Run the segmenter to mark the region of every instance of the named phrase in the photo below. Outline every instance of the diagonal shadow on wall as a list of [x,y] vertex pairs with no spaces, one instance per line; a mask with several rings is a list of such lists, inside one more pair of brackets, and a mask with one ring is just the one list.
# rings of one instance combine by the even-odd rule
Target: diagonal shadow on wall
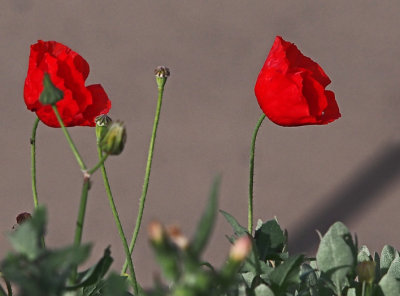
[[[312,212],[313,214],[306,218],[304,223],[297,228],[289,232],[289,248],[290,252],[303,252],[308,253],[316,249],[319,239],[315,230],[319,230],[323,235],[331,225],[337,221],[347,222],[358,215],[362,215],[362,210],[372,205],[374,201],[378,198],[380,193],[400,178],[400,143],[395,143],[385,147],[375,158],[370,160],[367,164],[354,174],[354,175],[343,187],[339,188],[321,200],[327,201],[322,206],[318,206]],[[379,199],[380,203],[383,200]]]

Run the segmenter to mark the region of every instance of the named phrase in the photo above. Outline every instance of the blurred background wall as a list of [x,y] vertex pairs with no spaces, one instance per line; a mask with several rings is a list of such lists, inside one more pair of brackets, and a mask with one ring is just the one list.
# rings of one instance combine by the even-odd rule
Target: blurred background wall
[[[148,286],[157,270],[147,240],[146,227],[151,219],[180,225],[187,235],[191,235],[204,206],[213,177],[219,173],[223,176],[220,199],[220,208],[233,214],[245,226],[247,218],[248,153],[252,131],[261,113],[253,92],[255,80],[276,35],[295,43],[305,55],[310,56],[322,66],[333,82],[328,88],[334,91],[343,117],[330,125],[284,128],[265,121],[259,133],[256,152],[255,185],[255,217],[267,220],[277,216],[281,224],[288,229],[291,250],[314,253],[318,239],[315,229],[325,232],[330,223],[340,219],[357,235],[361,244],[366,244],[373,250],[380,250],[384,243],[400,247],[398,231],[400,203],[400,114],[399,95],[400,69],[400,3],[396,0],[366,1],[337,0],[333,1],[99,1],[1,0],[0,23],[0,98],[1,173],[0,256],[4,255],[10,248],[5,235],[12,227],[18,213],[32,210],[29,139],[34,118],[23,102],[23,86],[27,68],[30,45],[39,39],[60,41],[81,54],[90,63],[91,71],[87,83],[101,83],[112,101],[111,118],[125,121],[128,131],[128,141],[124,153],[107,161],[111,184],[125,230],[129,235],[133,230],[143,178],[156,101],[156,88],[152,69],[159,65],[170,66],[171,76],[167,82],[142,230],[133,256],[139,281]],[[48,245],[55,247],[72,242],[81,186],[81,174],[60,130],[39,125],[37,148],[39,200],[49,209]],[[93,176],[83,240],[94,244],[93,262],[110,243],[115,258],[114,269],[119,270],[124,257],[99,173]],[[218,266],[227,254],[229,245],[224,235],[232,232],[221,215],[205,257]],[[96,164],[95,129],[83,127],[69,129],[87,164]]]

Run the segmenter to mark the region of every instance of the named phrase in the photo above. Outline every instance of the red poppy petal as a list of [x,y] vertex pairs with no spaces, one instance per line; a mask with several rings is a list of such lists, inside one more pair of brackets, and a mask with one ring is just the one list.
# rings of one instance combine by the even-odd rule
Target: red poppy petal
[[334,92],[327,90],[325,93],[327,100],[328,104],[326,108],[322,117],[322,121],[325,125],[326,124],[335,120],[341,117],[341,116],[338,105],[335,99],[335,96]]
[[87,107],[87,109],[83,112],[84,122],[82,125],[95,126],[95,118],[99,115],[108,113],[111,107],[111,102],[103,88],[100,84],[95,84],[87,87],[87,89],[92,95],[93,104]]

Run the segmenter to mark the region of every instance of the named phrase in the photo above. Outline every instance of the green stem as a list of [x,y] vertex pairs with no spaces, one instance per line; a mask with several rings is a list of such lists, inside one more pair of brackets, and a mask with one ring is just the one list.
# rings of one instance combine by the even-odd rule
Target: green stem
[[83,183],[83,185],[81,195],[80,203],[77,221],[75,231],[74,241],[74,245],[79,246],[81,243],[84,220],[86,209],[88,194],[88,193],[90,186],[90,179],[88,178],[84,178]]
[[32,133],[30,140],[31,148],[31,171],[32,185],[32,189],[34,205],[35,209],[39,206],[37,193],[36,176],[36,133],[39,122],[39,118],[36,118],[33,126]]
[[262,114],[258,121],[252,136],[250,155],[250,165],[249,184],[249,188],[248,209],[248,230],[250,234],[252,234],[253,228],[253,190],[254,168],[254,163],[255,147],[256,139],[258,132],[259,129],[262,123],[265,118],[265,114]]
[[[104,167],[104,163],[108,157],[110,155],[108,154],[103,155],[101,154],[99,158],[99,162],[91,169],[86,172],[90,175],[91,175],[95,172],[101,167]],[[101,150],[100,151],[101,153]]]
[[[103,180],[110,206],[118,231],[124,250],[128,266],[130,271],[130,275],[135,295],[139,294],[138,293],[138,286],[134,269],[133,263],[129,249],[128,243],[122,227],[118,212],[114,201],[109,182],[105,166],[103,161],[101,164],[101,169]],[[99,159],[103,159],[103,155],[102,150],[98,146],[98,153]]]
[[[83,228],[85,215],[88,196],[88,192],[90,188],[90,179],[86,177],[84,177],[81,195],[79,210],[76,224],[75,228],[74,245],[76,246],[80,246],[81,244]],[[75,270],[71,276],[71,284],[75,283],[76,278],[77,274],[77,269],[75,269]]]
[[[30,139],[31,149],[31,174],[32,182],[31,180],[32,186],[32,190],[33,196],[34,206],[35,210],[39,205],[37,192],[36,171],[36,135],[37,129],[39,122],[39,118],[36,118],[32,129],[32,134]],[[44,236],[42,236],[41,239],[41,243],[43,248],[45,248],[45,243]]]
[[[159,119],[162,102],[164,87],[163,86],[158,88],[158,98],[156,111],[153,126],[152,134],[149,147],[148,156],[143,187],[141,196],[139,204],[139,208],[135,226],[134,232],[130,243],[129,250],[131,254],[132,254],[136,241],[141,225],[142,218],[144,209],[147,192],[148,188],[151,169],[152,160],[153,156],[154,146],[157,130]],[[126,273],[127,267],[127,262],[126,260],[122,269],[122,273]]]
[[86,166],[83,161],[71,137],[64,124],[56,106],[57,105],[52,105],[53,110],[62,129],[70,147],[82,171],[84,171],[86,170]]

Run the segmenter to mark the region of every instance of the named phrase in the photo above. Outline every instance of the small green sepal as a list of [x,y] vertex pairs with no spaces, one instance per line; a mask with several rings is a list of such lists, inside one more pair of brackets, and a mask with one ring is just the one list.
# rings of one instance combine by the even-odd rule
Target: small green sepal
[[62,91],[55,86],[52,82],[48,73],[45,73],[43,79],[43,90],[41,94],[40,93],[39,101],[44,105],[54,105],[64,97],[63,91]]

